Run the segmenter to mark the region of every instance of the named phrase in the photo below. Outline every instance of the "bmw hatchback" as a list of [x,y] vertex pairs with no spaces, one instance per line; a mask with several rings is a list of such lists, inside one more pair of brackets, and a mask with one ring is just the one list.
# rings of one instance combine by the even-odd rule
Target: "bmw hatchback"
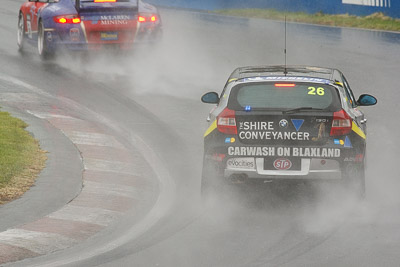
[[296,66],[287,67],[281,66],[256,66],[236,69],[229,78],[221,94],[210,92],[202,96],[203,102],[217,105],[211,111],[208,118],[210,124],[204,136],[204,154],[202,184],[202,192],[217,191],[225,183],[239,184],[257,181],[290,180],[338,180],[361,196],[365,195],[365,181],[366,119],[359,107],[377,104],[376,98],[365,93],[356,100],[345,77],[339,70],[324,68]]

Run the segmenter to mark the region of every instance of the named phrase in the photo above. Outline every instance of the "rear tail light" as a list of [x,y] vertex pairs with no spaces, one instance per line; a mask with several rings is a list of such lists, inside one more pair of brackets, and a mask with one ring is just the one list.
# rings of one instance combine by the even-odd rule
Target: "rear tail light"
[[81,23],[81,21],[80,17],[73,15],[69,15],[67,16],[60,16],[54,17],[54,21],[57,23],[64,24],[77,24]]
[[219,162],[222,162],[226,156],[225,154],[214,153],[211,158],[213,158],[211,159]]
[[343,109],[339,111],[335,113],[334,111],[332,124],[330,136],[338,136],[345,135],[351,132],[352,128],[352,119]]
[[236,124],[235,111],[227,108],[225,108],[220,114],[217,118],[217,128],[220,132],[228,134],[237,134],[237,128]]
[[138,18],[138,22],[156,22],[158,21],[158,17],[155,15],[139,15]]

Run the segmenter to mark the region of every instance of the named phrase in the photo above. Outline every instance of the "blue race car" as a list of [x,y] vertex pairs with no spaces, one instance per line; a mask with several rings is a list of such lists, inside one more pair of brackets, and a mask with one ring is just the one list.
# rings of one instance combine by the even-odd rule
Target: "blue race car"
[[139,0],[29,0],[20,7],[18,23],[18,33],[17,44],[21,52],[26,42],[37,46],[39,54],[43,59],[53,55],[58,48],[63,47],[69,50],[99,50],[105,47],[116,47],[124,50],[132,48],[134,43],[148,41],[156,41],[162,33],[162,25],[159,12],[155,7]]

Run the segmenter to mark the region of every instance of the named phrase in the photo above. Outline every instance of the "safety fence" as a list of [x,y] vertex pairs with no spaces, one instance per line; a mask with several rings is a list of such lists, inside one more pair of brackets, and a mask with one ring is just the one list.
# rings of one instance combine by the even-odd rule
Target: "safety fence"
[[347,14],[363,16],[369,15],[377,12],[381,12],[389,17],[400,18],[400,0],[150,0],[144,1],[161,6],[194,9],[209,10],[233,8],[263,8],[274,9],[284,11],[313,13],[322,12],[328,14]]

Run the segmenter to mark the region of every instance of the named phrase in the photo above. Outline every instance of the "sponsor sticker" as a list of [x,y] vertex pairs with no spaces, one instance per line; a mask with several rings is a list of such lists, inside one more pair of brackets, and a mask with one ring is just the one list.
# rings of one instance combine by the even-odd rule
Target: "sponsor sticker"
[[101,36],[101,40],[108,41],[114,40],[118,40],[118,33],[116,32],[102,32],[100,38]]
[[287,170],[291,168],[292,167],[292,163],[289,159],[279,158],[281,159],[276,159],[273,164],[273,166],[276,168],[274,169],[281,170]]
[[358,154],[354,157],[347,157],[343,160],[346,162],[362,162],[364,158],[364,155],[362,154]]
[[128,20],[101,20],[101,25],[126,25],[128,24]]
[[314,141],[318,141],[323,140],[326,135],[326,127],[325,122],[320,122],[319,128],[318,131],[318,136],[316,137],[312,137],[312,140]]
[[286,119],[282,119],[279,123],[279,126],[282,128],[287,128],[288,126],[288,121]]
[[344,146],[346,148],[352,148],[352,144],[349,137],[347,136],[346,135],[345,140],[338,139],[334,139],[334,144],[337,145]]
[[247,169],[251,170],[255,169],[255,162],[254,158],[231,158],[227,160],[227,168],[230,169]]
[[344,145],[344,141],[339,139],[334,139],[334,144],[337,145],[342,145],[343,146]]
[[102,20],[130,20],[131,18],[131,16],[127,15],[101,15],[100,18]]
[[71,41],[79,41],[80,33],[79,29],[77,28],[74,28],[70,29],[70,35]]
[[341,150],[337,148],[331,148],[309,147],[270,147],[265,146],[261,147],[228,147],[228,156],[251,156],[264,157],[268,156],[289,157],[324,158],[339,158],[341,154]]
[[346,136],[344,143],[344,147],[347,148],[352,148],[352,144],[348,136]]
[[234,143],[236,141],[235,138],[231,137],[233,138],[227,138],[225,139],[225,143]]
[[299,131],[304,122],[304,120],[302,119],[293,119],[291,120],[297,132]]
[[[287,131],[276,131],[275,126],[273,121],[248,121],[239,123],[239,132],[238,134],[240,139],[251,140],[291,140],[306,141],[310,140],[310,132],[300,132],[299,129],[303,124],[305,120],[292,120],[293,125],[295,126],[296,130],[295,132]],[[281,128],[289,124],[287,120],[280,120],[279,124]]]

